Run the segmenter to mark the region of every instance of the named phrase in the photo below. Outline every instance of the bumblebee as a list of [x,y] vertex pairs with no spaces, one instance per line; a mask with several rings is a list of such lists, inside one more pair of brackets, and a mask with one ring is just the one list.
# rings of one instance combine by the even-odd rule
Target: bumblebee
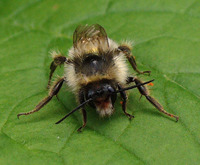
[[[53,61],[50,66],[50,72],[48,84],[49,91],[49,95],[42,100],[32,111],[25,113],[21,113],[17,115],[18,117],[22,115],[28,115],[38,111],[45,105],[55,96],[57,96],[64,82],[71,88],[73,92],[77,97],[79,104],[76,108],[69,113],[56,123],[57,124],[61,122],[70,115],[79,109],[81,109],[83,117],[83,125],[77,130],[80,131],[86,126],[87,120],[87,113],[85,107],[86,103],[95,108],[99,115],[103,117],[112,115],[114,111],[114,106],[118,93],[120,94],[122,101],[122,109],[125,115],[130,119],[134,117],[134,116],[128,113],[126,109],[127,97],[126,91],[134,88],[138,89],[141,95],[145,96],[150,103],[161,112],[168,116],[175,118],[178,122],[179,117],[165,111],[161,104],[149,95],[149,89],[144,85],[154,81],[152,80],[143,83],[140,79],[129,75],[128,68],[125,60],[128,60],[133,69],[139,74],[150,74],[150,71],[139,71],[137,67],[136,62],[131,52],[132,47],[130,43],[126,42],[120,45],[119,45],[108,37],[104,28],[98,24],[90,25],[78,26],[74,32],[73,37],[73,47],[69,51],[68,57],[63,56],[60,52],[53,52]],[[56,67],[64,64],[64,75],[51,85],[51,79]],[[136,85],[129,86],[132,82]]]

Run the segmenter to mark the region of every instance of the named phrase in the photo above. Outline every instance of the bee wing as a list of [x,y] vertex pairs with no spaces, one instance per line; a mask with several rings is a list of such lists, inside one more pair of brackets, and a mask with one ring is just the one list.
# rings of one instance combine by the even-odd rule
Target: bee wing
[[107,47],[109,46],[108,41],[107,35],[105,29],[101,26],[99,24],[95,24],[90,26],[88,25],[81,25],[77,27],[73,35],[73,45],[75,49],[77,46],[77,45],[87,42],[97,42],[98,40],[99,44],[102,43],[106,44],[104,43],[106,43]]

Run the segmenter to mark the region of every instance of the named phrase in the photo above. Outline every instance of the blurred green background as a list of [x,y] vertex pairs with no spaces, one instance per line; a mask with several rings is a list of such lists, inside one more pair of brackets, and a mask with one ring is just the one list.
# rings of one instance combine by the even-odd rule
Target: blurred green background
[[[109,0],[80,1],[60,0],[56,1],[52,0],[0,0],[0,77],[0,164],[88,164],[175,164],[200,164],[200,54],[200,0],[182,0],[178,1],[172,0],[125,0],[121,1]],[[140,95],[137,90],[132,90],[129,96],[128,111],[136,117],[130,122],[122,112],[119,99],[115,105],[116,111],[110,118],[100,119],[94,110],[88,107],[88,124],[81,134],[76,131],[82,123],[82,116],[77,112],[58,125],[53,124],[77,106],[74,95],[64,86],[58,96],[60,101],[55,98],[39,112],[29,116],[22,116],[19,121],[16,116],[20,112],[30,111],[44,97],[48,94],[46,88],[49,71],[49,65],[52,60],[48,52],[53,49],[57,49],[67,55],[67,51],[72,45],[72,37],[74,29],[80,24],[93,24],[95,23],[102,25],[106,30],[109,37],[119,42],[126,39],[134,41],[135,45],[133,52],[140,70],[152,70],[151,76],[139,76],[144,80],[155,79],[154,85],[151,89],[152,96],[156,97],[168,112],[178,115],[180,119],[178,123],[171,119],[161,114],[143,98],[139,100]],[[56,72],[55,76],[64,74],[62,66]],[[130,74],[136,74],[130,67]]]

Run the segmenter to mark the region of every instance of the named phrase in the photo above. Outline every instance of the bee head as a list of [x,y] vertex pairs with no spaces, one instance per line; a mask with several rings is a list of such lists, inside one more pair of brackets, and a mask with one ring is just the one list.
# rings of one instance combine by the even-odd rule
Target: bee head
[[108,95],[109,95],[115,91],[115,89],[109,84],[104,84],[100,85],[100,86],[89,89],[87,94],[87,98],[93,98],[104,97]]
[[113,107],[114,104],[116,100],[117,94],[113,92],[117,91],[116,90],[116,88],[112,83],[112,82],[107,81],[103,80],[105,81],[95,82],[93,83],[88,86],[87,85],[87,90],[85,91],[85,95],[86,99],[88,99],[92,98],[93,100],[93,101],[89,103],[92,107],[96,107],[96,108],[100,107],[100,109],[105,109],[109,107]]

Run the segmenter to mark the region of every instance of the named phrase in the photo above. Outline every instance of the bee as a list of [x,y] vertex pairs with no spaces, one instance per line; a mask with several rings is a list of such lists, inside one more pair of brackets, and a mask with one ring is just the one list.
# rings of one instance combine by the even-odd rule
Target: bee
[[[141,96],[145,96],[150,103],[161,112],[168,116],[175,118],[178,122],[179,117],[165,111],[162,105],[157,100],[150,96],[148,88],[144,85],[154,81],[152,80],[143,82],[135,76],[130,76],[126,60],[128,60],[133,69],[139,74],[150,74],[150,71],[139,71],[134,57],[131,52],[132,47],[130,43],[126,42],[119,45],[108,37],[104,28],[98,24],[92,25],[81,25],[76,28],[73,35],[73,46],[69,51],[68,58],[57,52],[53,52],[53,61],[50,66],[50,72],[48,84],[49,92],[48,96],[41,100],[37,106],[32,111],[25,113],[20,113],[16,116],[29,115],[40,110],[44,106],[55,96],[57,96],[64,82],[68,86],[69,86],[77,98],[79,105],[55,124],[58,124],[77,110],[81,109],[83,118],[83,125],[76,131],[81,131],[86,126],[87,120],[87,113],[85,107],[86,104],[88,104],[96,109],[97,113],[102,117],[113,115],[114,107],[118,93],[120,94],[122,101],[122,109],[125,115],[130,119],[134,117],[134,116],[128,113],[126,108],[127,100],[127,96],[126,91],[135,88],[139,90]],[[51,79],[57,67],[64,64],[64,75],[51,85]],[[136,85],[129,86],[132,82]]]

